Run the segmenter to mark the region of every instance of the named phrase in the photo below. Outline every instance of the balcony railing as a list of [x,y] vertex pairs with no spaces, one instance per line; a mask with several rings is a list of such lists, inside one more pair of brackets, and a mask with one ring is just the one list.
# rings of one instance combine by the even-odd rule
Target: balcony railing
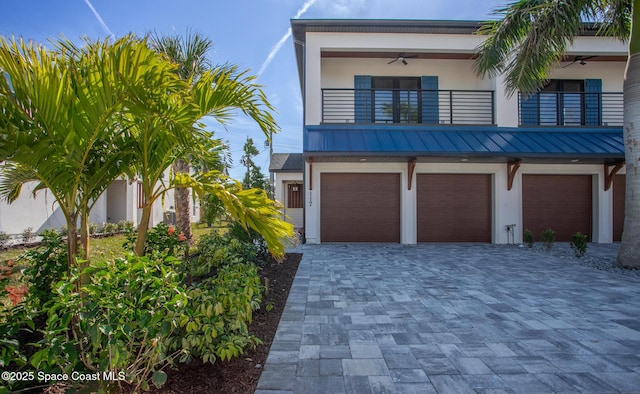
[[411,90],[389,89],[331,89],[327,88],[322,90],[322,123],[388,124],[393,124],[468,125],[495,125],[494,108],[494,91],[464,90]]
[[623,125],[623,93],[596,93],[574,92],[540,92],[528,96],[523,94],[519,94],[519,125],[524,126],[556,126],[578,127],[582,126],[603,127],[619,127]]

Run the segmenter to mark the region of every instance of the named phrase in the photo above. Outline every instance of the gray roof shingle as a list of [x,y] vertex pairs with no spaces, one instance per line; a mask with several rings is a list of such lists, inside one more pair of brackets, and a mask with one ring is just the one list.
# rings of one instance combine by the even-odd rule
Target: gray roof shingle
[[271,172],[303,172],[304,166],[304,159],[302,153],[273,153],[271,159],[269,170]]

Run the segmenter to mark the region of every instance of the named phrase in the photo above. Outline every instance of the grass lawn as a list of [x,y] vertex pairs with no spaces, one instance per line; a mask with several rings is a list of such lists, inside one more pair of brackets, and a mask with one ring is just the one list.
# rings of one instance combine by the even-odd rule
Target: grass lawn
[[[92,238],[90,242],[90,258],[94,261],[107,260],[123,256],[126,252],[122,245],[125,241],[125,235],[118,235],[101,238]],[[226,231],[226,222],[221,225],[208,228],[206,224],[202,223],[193,224],[192,230],[194,238],[197,241],[203,235],[208,234],[214,230],[221,232]],[[0,261],[9,260],[14,260],[21,254],[30,249],[27,247],[21,247],[4,250],[0,250]]]

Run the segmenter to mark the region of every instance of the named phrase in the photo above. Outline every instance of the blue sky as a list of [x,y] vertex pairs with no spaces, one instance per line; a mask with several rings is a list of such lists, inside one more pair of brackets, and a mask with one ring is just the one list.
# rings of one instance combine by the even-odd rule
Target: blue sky
[[[290,24],[290,19],[298,15],[302,19],[322,18],[434,19],[479,20],[490,18],[492,9],[505,4],[506,0],[242,0],[223,1],[217,0],[13,0],[3,2],[0,17],[0,34],[7,36],[13,35],[44,43],[49,39],[62,36],[77,42],[82,35],[94,39],[114,35],[118,37],[131,32],[141,35],[153,31],[160,33],[183,33],[188,29],[196,30],[214,40],[214,48],[210,56],[213,63],[233,63],[255,75],[261,71],[259,82],[277,111],[276,119],[282,131],[274,137],[274,152],[302,152],[302,105],[292,41],[287,34]],[[230,144],[234,164],[229,173],[240,180],[245,172],[239,161],[246,136],[251,137],[262,152],[256,161],[266,175],[268,168],[268,148],[264,147],[265,138],[259,129],[247,119],[238,116],[226,129],[215,123],[211,123],[211,129]]]

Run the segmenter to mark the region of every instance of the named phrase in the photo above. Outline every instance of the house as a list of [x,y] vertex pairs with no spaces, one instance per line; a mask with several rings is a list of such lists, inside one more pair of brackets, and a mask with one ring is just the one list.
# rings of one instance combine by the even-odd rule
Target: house
[[556,232],[558,241],[567,241],[578,231],[588,235],[590,241],[607,243],[620,240],[624,205],[623,89],[627,45],[614,39],[595,35],[596,30],[589,25],[573,42],[560,65],[553,72],[548,85],[533,95],[506,95],[503,76],[480,78],[473,69],[474,57],[484,37],[476,33],[481,23],[473,21],[374,20],[291,20],[291,25],[304,106],[303,129],[305,237],[307,243],[342,242],[390,242],[408,244],[427,242],[470,242],[519,243],[525,229],[530,229],[539,241],[541,232],[549,227]]
[[293,224],[294,228],[299,229],[304,227],[303,208],[303,181],[304,159],[302,153],[275,153],[271,155],[269,170],[273,175],[274,196],[277,201],[281,202],[282,208],[283,219]]
[[[47,228],[59,229],[67,224],[63,214],[51,193],[47,189],[39,191],[33,195],[36,182],[29,182],[23,186],[22,192],[16,201],[10,204],[4,200],[0,201],[0,231],[16,237],[29,227],[37,235]],[[141,218],[144,199],[141,183],[123,178],[113,181],[108,187],[105,193],[99,198],[90,214],[90,223],[95,223],[101,226],[104,223],[117,223],[124,220],[138,224]],[[154,226],[160,223],[175,223],[175,216],[173,190],[166,193],[164,204],[159,200],[154,203],[151,218],[150,225]],[[192,207],[192,221],[199,222],[199,206],[196,202]]]

